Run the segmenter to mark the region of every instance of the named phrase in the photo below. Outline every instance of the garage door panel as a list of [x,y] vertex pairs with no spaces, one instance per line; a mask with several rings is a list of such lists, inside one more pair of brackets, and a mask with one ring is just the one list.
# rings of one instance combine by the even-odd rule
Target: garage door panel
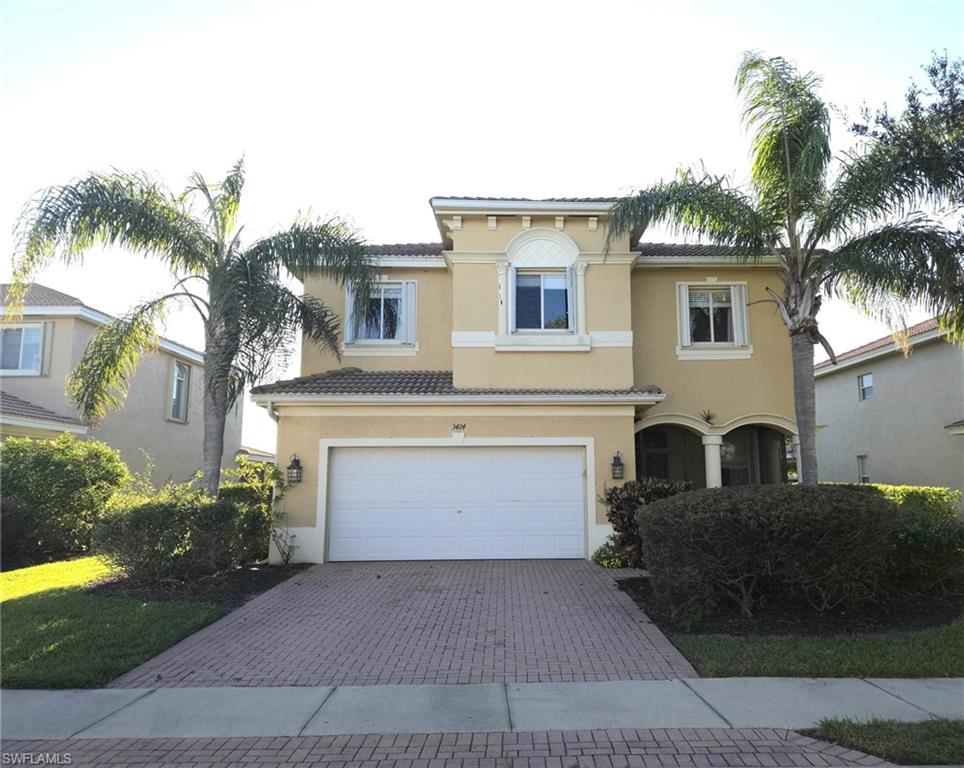
[[332,448],[328,484],[329,560],[536,558],[584,557],[584,482],[584,449],[575,447],[427,447]]

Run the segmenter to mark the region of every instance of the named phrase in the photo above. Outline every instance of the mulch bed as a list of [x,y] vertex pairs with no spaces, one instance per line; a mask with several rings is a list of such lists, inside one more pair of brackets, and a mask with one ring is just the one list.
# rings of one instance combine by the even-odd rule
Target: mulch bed
[[899,630],[913,630],[946,625],[964,614],[964,599],[961,595],[941,598],[925,597],[891,599],[876,603],[858,612],[836,611],[822,613],[805,606],[769,606],[762,609],[752,618],[741,617],[736,609],[729,613],[721,613],[709,617],[696,627],[684,628],[675,624],[671,616],[654,601],[648,576],[617,580],[618,587],[626,592],[657,626],[666,631],[683,631],[694,634],[761,635],[834,635],[858,632],[877,632]]
[[94,583],[86,588],[89,593],[100,596],[121,596],[153,601],[160,600],[188,600],[212,603],[230,610],[238,608],[246,602],[307,568],[310,564],[292,564],[287,566],[275,565],[247,566],[219,574],[203,577],[187,582],[170,581],[156,586],[134,582],[124,577],[113,577]]

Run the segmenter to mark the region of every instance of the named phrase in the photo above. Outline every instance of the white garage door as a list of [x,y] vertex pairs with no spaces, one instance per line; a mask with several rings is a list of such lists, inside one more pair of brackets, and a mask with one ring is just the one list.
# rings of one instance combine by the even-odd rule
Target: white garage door
[[328,487],[329,559],[333,561],[380,560],[552,558],[584,558],[585,492],[585,450],[580,447],[439,447],[351,448],[331,449]]

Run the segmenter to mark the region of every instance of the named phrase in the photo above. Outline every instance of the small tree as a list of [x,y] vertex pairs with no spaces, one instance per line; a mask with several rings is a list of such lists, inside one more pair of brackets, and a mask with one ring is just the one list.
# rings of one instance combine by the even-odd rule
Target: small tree
[[145,174],[97,174],[47,189],[28,205],[21,220],[20,246],[14,261],[14,284],[6,300],[16,309],[36,272],[55,259],[76,264],[93,245],[118,245],[142,256],[159,259],[170,269],[173,280],[170,290],[131,309],[127,316],[104,325],[94,337],[68,383],[69,394],[87,421],[95,423],[121,404],[140,358],[158,345],[156,326],[169,302],[179,301],[196,310],[204,325],[205,340],[203,470],[202,487],[213,496],[219,485],[226,417],[246,388],[264,377],[278,353],[284,353],[299,329],[308,341],[323,345],[338,353],[339,319],[335,311],[317,299],[295,295],[284,283],[284,272],[300,278],[313,273],[358,286],[357,296],[366,296],[373,276],[362,241],[343,220],[297,220],[290,229],[244,244],[237,216],[244,184],[243,162],[239,161],[220,184],[209,184],[196,173],[183,193],[176,195]]

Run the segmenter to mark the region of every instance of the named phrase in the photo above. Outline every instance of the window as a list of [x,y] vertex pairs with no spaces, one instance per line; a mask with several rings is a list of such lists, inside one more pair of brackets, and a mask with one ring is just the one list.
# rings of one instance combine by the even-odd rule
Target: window
[[858,482],[862,484],[866,484],[870,482],[867,466],[867,455],[857,455],[857,462]]
[[43,333],[43,327],[40,323],[33,325],[14,325],[4,326],[0,338],[0,368],[4,373],[41,374],[41,364]]
[[742,284],[710,284],[704,285],[679,283],[678,287],[679,333],[679,352],[688,351],[687,357],[700,358],[700,350],[731,350],[734,357],[749,357],[746,309],[746,287]]
[[514,311],[512,317],[514,331],[561,331],[568,332],[572,330],[572,309],[571,270],[538,272],[514,270]]
[[874,387],[873,374],[870,373],[857,376],[858,390],[858,396],[860,401],[872,399],[874,395]]
[[189,390],[190,368],[188,364],[175,361],[172,374],[170,420],[186,423]]
[[[349,317],[346,327],[346,342],[357,344],[413,344],[415,325],[415,281],[381,282],[375,286],[365,306],[356,306],[353,316]],[[350,288],[348,295],[348,306],[359,304]]]

